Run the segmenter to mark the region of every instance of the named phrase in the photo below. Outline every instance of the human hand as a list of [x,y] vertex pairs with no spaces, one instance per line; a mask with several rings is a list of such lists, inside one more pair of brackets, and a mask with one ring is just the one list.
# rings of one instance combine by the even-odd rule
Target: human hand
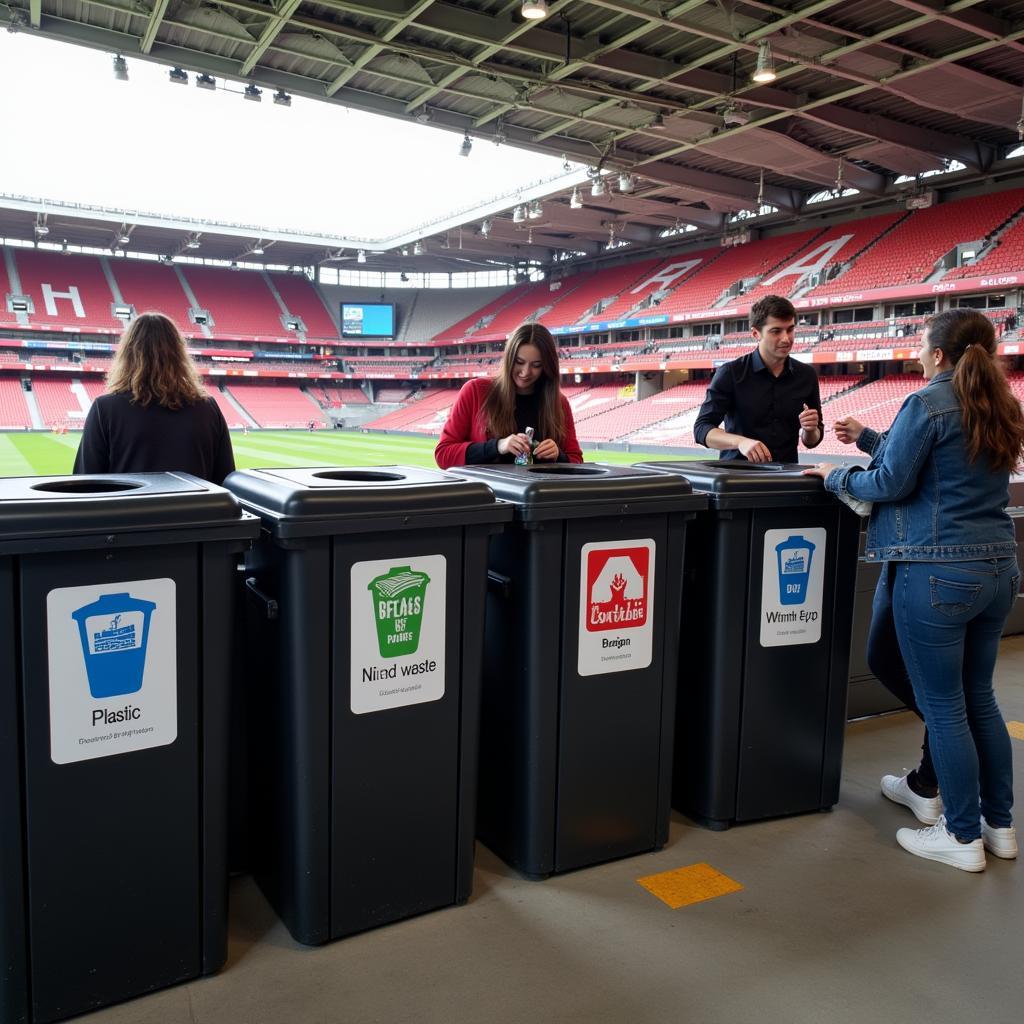
[[512,454],[513,456],[529,454],[531,444],[529,439],[525,433],[515,433],[499,440],[497,446],[499,454]]
[[535,459],[542,461],[554,461],[558,459],[560,453],[557,444],[551,439],[546,439],[538,443],[533,453]]
[[801,430],[807,432],[815,431],[819,425],[819,415],[818,410],[809,407],[807,403],[803,403],[803,408],[798,417]]
[[814,466],[806,468],[802,471],[802,475],[815,476],[825,480],[831,471],[837,468],[835,464],[825,463],[819,463]]
[[842,443],[846,444],[855,443],[859,440],[864,428],[863,424],[851,416],[849,416],[835,421],[833,428],[836,438]]
[[743,437],[737,449],[749,462],[756,463],[766,463],[772,461],[772,456],[770,450],[763,443],[757,440]]

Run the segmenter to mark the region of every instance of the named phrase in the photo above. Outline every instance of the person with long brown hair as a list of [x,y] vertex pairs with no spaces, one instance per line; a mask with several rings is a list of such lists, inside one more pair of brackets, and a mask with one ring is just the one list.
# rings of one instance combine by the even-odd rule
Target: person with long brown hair
[[186,343],[173,321],[162,314],[150,312],[138,316],[123,333],[107,377],[107,393],[95,400],[87,416],[73,471],[77,474],[183,471],[218,484],[235,468],[228,427],[219,408],[206,391],[189,354]]
[[[469,464],[510,463],[532,451],[534,460],[582,463],[583,456],[576,438],[571,408],[561,392],[557,347],[549,331],[540,323],[526,323],[517,328],[506,343],[499,372],[494,378],[476,378],[465,383],[449,414],[435,450],[436,463],[443,469]],[[526,428],[533,428],[534,439],[531,444]]]
[[920,778],[886,776],[882,781],[883,795],[910,808],[921,821],[936,820],[927,829],[899,829],[896,842],[911,854],[973,872],[984,870],[986,851],[1006,860],[1018,856],[1012,816],[1012,757],[1010,740],[993,691],[993,676],[1003,626],[1018,592],[1020,579],[1013,526],[1007,513],[1009,476],[1024,455],[1024,414],[998,362],[995,333],[990,321],[975,309],[947,309],[926,322],[919,355],[927,385],[907,398],[889,430],[880,434],[849,418],[836,423],[836,435],[873,455],[868,470],[823,463],[805,472],[823,477],[827,490],[872,504],[866,542],[866,557],[886,563],[872,609],[875,617],[891,616],[892,627],[873,621],[872,635],[893,635],[924,722],[939,789],[924,793]]

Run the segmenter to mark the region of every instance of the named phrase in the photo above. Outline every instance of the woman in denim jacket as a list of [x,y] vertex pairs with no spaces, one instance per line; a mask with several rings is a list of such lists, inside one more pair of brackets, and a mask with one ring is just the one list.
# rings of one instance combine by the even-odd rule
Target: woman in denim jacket
[[[1012,523],[1006,512],[1009,476],[1024,452],[1024,415],[996,359],[996,338],[990,321],[974,309],[953,309],[929,318],[919,355],[927,385],[907,398],[889,431],[877,433],[850,419],[836,424],[836,434],[872,454],[868,470],[822,463],[806,472],[823,477],[827,490],[873,504],[868,527],[866,556],[887,563],[876,591],[872,628],[876,657],[890,616],[903,662],[928,730],[928,741],[945,811],[929,829],[899,829],[896,841],[910,853],[970,871],[984,870],[986,850],[1006,859],[1017,856],[1017,843],[1012,821],[1012,772],[1010,740],[993,692],[992,681],[1002,627],[1018,592],[1019,576]],[[883,778],[883,794],[920,812],[941,808],[936,791],[933,805],[912,789],[913,779]]]

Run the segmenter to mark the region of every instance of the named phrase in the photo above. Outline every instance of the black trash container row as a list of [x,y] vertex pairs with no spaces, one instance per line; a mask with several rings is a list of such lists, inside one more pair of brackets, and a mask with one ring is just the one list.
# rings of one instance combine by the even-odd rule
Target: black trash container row
[[0,1019],[7,1024],[57,1021],[219,969],[227,955],[226,842],[229,646],[237,554],[258,534],[259,525],[227,491],[181,473],[72,478],[17,478],[0,480]]

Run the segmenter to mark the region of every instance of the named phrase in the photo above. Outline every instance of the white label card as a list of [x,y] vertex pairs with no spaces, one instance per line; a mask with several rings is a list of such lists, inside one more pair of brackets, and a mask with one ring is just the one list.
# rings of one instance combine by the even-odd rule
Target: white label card
[[760,644],[765,647],[784,646],[817,643],[821,637],[824,571],[826,556],[827,530],[819,527],[770,530],[765,532],[760,620]]

